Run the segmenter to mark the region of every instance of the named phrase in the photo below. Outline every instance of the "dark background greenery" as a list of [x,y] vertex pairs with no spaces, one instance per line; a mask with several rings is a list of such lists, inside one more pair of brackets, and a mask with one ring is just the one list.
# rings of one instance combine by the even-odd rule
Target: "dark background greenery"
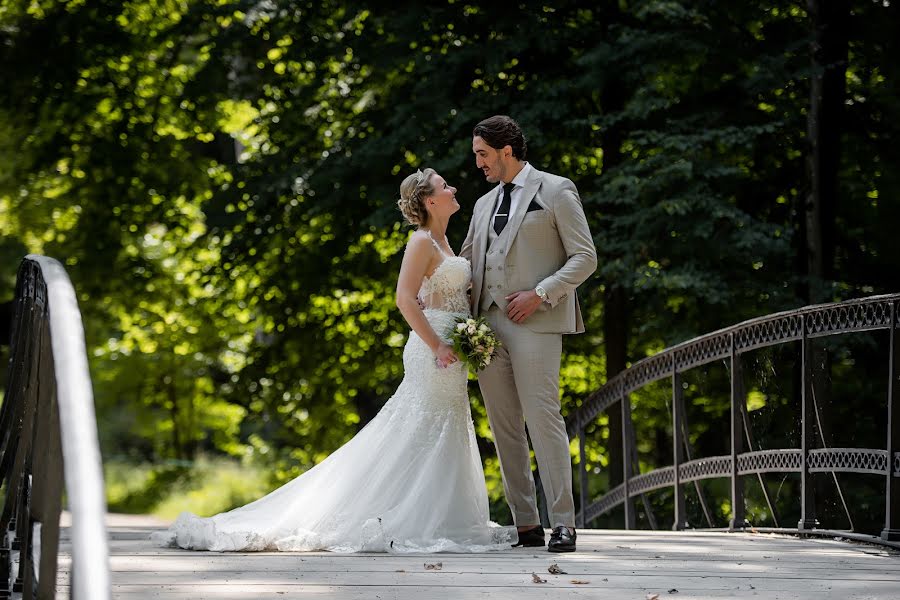
[[[399,183],[410,170],[431,165],[456,187],[463,207],[447,233],[458,249],[475,199],[488,189],[470,156],[471,127],[496,112],[515,116],[528,135],[530,162],[577,183],[598,249],[600,268],[579,290],[589,333],[566,339],[562,379],[564,413],[626,365],[674,343],[755,316],[816,302],[898,291],[898,127],[900,123],[900,15],[894,0],[729,2],[619,1],[390,3],[220,0],[2,0],[0,18],[0,302],[11,301],[17,264],[28,251],[61,259],[75,283],[85,321],[103,450],[108,463],[154,465],[146,479],[113,508],[152,511],[167,486],[196,477],[198,456],[231,456],[264,471],[269,487],[296,476],[347,440],[386,401],[402,376],[400,356],[407,329],[392,300],[405,235],[395,204]],[[775,448],[797,430],[763,424],[792,422],[791,354],[759,361],[777,375],[751,385],[759,444]],[[829,349],[833,370],[875,360],[872,369],[841,378],[829,419],[839,424],[884,395],[872,382],[884,340]],[[691,396],[692,441],[698,454],[718,454],[728,397],[720,375],[699,374]],[[644,470],[671,456],[664,391],[646,390],[634,402]],[[618,481],[619,432],[614,412],[589,443],[593,495]],[[476,386],[471,386],[473,408],[496,518],[506,519],[492,445]],[[862,426],[853,444],[880,447],[884,433]]]

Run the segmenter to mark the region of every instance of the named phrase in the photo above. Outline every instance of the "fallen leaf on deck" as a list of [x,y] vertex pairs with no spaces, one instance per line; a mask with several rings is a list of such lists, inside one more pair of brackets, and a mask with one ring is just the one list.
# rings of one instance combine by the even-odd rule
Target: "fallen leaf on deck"
[[579,585],[580,584],[589,584],[590,582],[591,581],[573,579],[571,582],[573,584]]
[[424,566],[426,570],[441,570],[442,568],[442,562],[432,564],[430,563],[425,563]]
[[554,563],[548,568],[548,572],[551,574],[566,574],[568,573],[564,571],[557,565],[559,564]]
[[534,573],[532,573],[533,583],[539,584],[546,583],[546,580],[541,578]]
[[674,588],[670,589],[669,588],[668,593],[671,594],[678,593],[678,590]]
[[406,572],[406,571],[402,569],[399,569],[394,572],[402,573]]

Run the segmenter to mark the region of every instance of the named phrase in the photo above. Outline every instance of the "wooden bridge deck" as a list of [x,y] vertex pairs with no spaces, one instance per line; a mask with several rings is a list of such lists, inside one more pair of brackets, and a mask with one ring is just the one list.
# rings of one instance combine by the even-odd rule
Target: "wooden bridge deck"
[[[636,599],[721,599],[725,598],[879,600],[900,599],[900,555],[898,551],[840,539],[805,539],[769,534],[731,534],[707,532],[638,532],[585,530],[579,533],[579,552],[557,555],[531,549],[514,549],[504,553],[415,555],[300,553],[209,553],[156,548],[148,540],[149,533],[157,528],[137,520],[110,523],[110,540],[113,598],[127,600],[271,599],[310,598],[406,600],[504,598],[523,600],[546,598]],[[64,531],[58,578],[60,597],[67,597],[71,559]],[[554,564],[566,573],[553,574],[549,571]]]

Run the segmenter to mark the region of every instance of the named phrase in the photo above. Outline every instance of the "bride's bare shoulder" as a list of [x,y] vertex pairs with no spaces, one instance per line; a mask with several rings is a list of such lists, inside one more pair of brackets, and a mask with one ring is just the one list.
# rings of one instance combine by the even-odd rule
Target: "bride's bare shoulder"
[[433,253],[434,249],[433,244],[427,231],[418,230],[411,233],[405,248],[405,254],[425,254],[429,255]]

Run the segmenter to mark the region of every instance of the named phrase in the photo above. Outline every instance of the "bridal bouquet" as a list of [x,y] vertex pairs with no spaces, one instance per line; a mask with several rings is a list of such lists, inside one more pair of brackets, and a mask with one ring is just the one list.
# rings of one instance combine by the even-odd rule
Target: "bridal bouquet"
[[478,371],[489,365],[496,350],[500,346],[500,342],[483,317],[458,317],[454,328],[451,334],[452,345],[460,360],[468,364],[474,371]]

